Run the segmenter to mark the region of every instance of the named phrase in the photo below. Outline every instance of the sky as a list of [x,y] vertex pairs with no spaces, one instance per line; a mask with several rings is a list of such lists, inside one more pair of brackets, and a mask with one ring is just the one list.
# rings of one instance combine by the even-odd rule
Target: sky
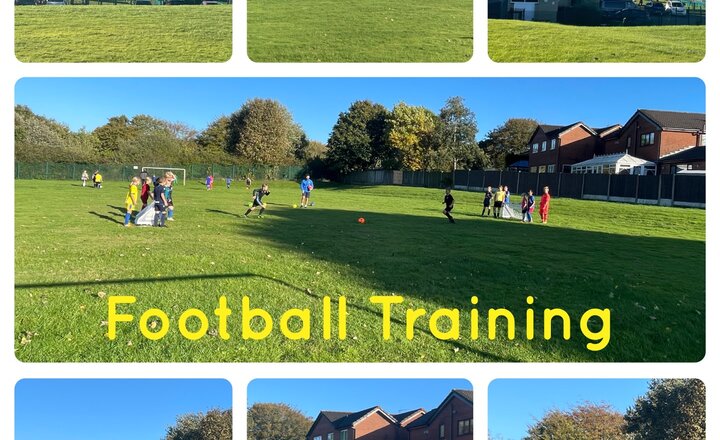
[[23,78],[16,83],[15,103],[30,106],[34,112],[66,124],[73,130],[84,128],[89,131],[104,124],[110,116],[146,114],[173,122],[182,122],[199,131],[221,115],[228,115],[239,109],[245,101],[256,97],[276,99],[286,106],[311,139],[326,142],[340,112],[346,111],[352,102],[366,98],[390,108],[401,101],[411,105],[422,105],[438,113],[449,97],[464,96],[466,105],[476,114],[479,138],[511,117],[533,118],[544,124],[567,125],[581,120],[592,126],[606,126],[617,123],[624,124],[638,108],[695,112],[705,112],[705,85],[698,78]]
[[493,381],[489,387],[489,417],[488,421],[490,433],[495,437],[507,440],[520,440],[527,432],[527,427],[543,417],[546,411],[553,409],[566,410],[586,402],[608,404],[623,415],[628,408],[634,404],[635,398],[645,394],[649,383],[649,379],[502,379]]
[[202,379],[28,379],[18,382],[15,391],[15,440],[36,440],[41,439],[64,440],[163,440],[167,427],[174,425],[178,415],[201,412],[213,409],[228,409],[232,407],[232,392],[230,383],[224,380]]
[[457,379],[259,379],[251,382],[248,387],[248,406],[258,403],[286,403],[313,419],[322,410],[354,412],[376,406],[380,406],[389,413],[399,413],[419,408],[423,408],[428,411],[438,406],[453,388],[471,390],[472,386],[468,381]]

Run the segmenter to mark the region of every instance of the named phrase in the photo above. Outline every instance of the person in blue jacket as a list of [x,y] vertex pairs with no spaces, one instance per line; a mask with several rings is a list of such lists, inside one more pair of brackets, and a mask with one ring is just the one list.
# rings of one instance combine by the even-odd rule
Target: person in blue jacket
[[300,208],[307,208],[310,196],[310,192],[313,190],[314,186],[313,182],[310,178],[310,174],[307,174],[300,184],[301,194]]

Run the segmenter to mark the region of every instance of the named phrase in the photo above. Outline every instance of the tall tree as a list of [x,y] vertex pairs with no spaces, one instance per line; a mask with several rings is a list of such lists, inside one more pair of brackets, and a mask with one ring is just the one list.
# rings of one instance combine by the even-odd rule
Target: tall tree
[[502,125],[497,127],[489,132],[484,139],[480,141],[479,146],[484,152],[489,162],[492,167],[502,169],[507,166],[505,159],[508,154],[519,154],[527,151],[529,138],[538,126],[538,122],[534,119],[514,118],[510,118]]
[[427,170],[431,164],[433,156],[437,153],[438,147],[435,129],[438,123],[437,116],[429,109],[419,106],[411,106],[401,102],[394,107],[388,120],[388,145],[397,152],[400,164],[403,168],[414,171],[419,170]]
[[230,152],[248,162],[269,165],[280,165],[294,162],[294,148],[299,136],[298,130],[299,126],[294,122],[291,114],[282,104],[275,100],[255,98],[248,101],[237,111],[229,117],[228,146]]
[[347,111],[340,114],[333,128],[327,144],[327,162],[336,172],[343,174],[370,169],[381,166],[382,162],[389,157],[390,153],[385,144],[385,133],[386,121],[389,113],[384,106],[365,100],[353,102]]
[[137,130],[130,125],[130,119],[124,115],[114,116],[109,118],[107,123],[96,128],[93,132],[99,141],[99,153],[103,156],[108,157],[112,157],[123,150],[127,144],[133,140]]
[[465,105],[462,97],[453,97],[448,99],[439,114],[438,134],[440,145],[440,155],[448,157],[451,162],[451,169],[455,170],[460,166],[468,166],[477,156],[478,145],[476,141],[477,130],[477,126],[475,114]]
[[633,407],[629,409],[625,417],[627,424],[627,432],[639,440],[662,440],[666,439],[701,440],[706,439],[706,391],[704,383],[697,379],[656,379],[651,381],[646,394],[637,399]]
[[312,420],[297,410],[284,403],[256,403],[248,409],[247,427],[248,431],[247,436],[247,440],[304,440],[306,435],[312,424]]
[[607,405],[600,405],[587,403],[566,411],[554,409],[547,412],[544,416],[528,429],[528,434],[523,440],[625,440],[626,436],[624,432],[625,422],[622,415]]

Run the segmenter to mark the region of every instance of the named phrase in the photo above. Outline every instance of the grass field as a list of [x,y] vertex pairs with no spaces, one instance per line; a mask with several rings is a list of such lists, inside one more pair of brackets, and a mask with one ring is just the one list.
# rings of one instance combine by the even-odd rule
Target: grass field
[[[705,355],[705,211],[564,199],[554,199],[548,225],[479,217],[481,194],[455,191],[457,224],[449,224],[442,214],[442,190],[382,186],[364,187],[318,185],[312,196],[317,206],[293,210],[300,196],[296,183],[272,181],[267,214],[263,219],[241,217],[250,196],[244,186],[207,192],[199,181],[175,189],[176,220],[166,228],[124,228],[121,224],[125,185],[111,181],[101,191],[82,187],[75,181],[15,181],[15,278],[16,354],[21,361],[329,361],[697,361]],[[240,301],[247,294],[253,307],[263,307],[276,319],[289,307],[312,309],[312,338],[291,342],[276,330],[260,342],[240,338]],[[427,318],[417,320],[414,340],[405,339],[405,310],[410,307],[433,310],[457,307],[461,312],[460,340],[441,341],[429,334]],[[526,340],[524,322],[527,295],[534,295],[536,316],[545,308],[565,308],[572,320],[572,338],[562,340],[559,321],[554,322],[552,340],[542,339],[542,319],[535,323],[535,340]],[[348,339],[322,340],[320,309],[322,296],[348,296]],[[610,342],[603,351],[590,352],[578,324],[581,313],[593,307],[612,309]],[[194,342],[181,338],[176,327],[179,314],[194,306],[210,316],[209,334]],[[153,306],[170,315],[170,332],[158,342],[145,339],[137,329],[138,316]],[[117,340],[106,339],[108,298],[113,295],[134,295],[138,303],[120,306],[118,311],[135,315],[133,324],[119,323]],[[496,340],[487,339],[487,309],[504,307],[519,320],[516,340],[508,340],[502,323]],[[402,295],[406,302],[393,309],[392,340],[382,340],[381,307],[368,301],[370,295]],[[226,295],[233,314],[229,319],[230,341],[216,337],[218,325],[213,313],[220,295]],[[479,296],[480,338],[471,340],[468,327],[471,295]]]
[[651,26],[629,27],[582,27],[548,23],[513,20],[489,20],[488,41],[490,58],[496,62],[699,62],[705,57],[705,26]]
[[232,53],[232,8],[228,6],[154,6],[100,5],[78,6],[15,7],[15,54],[19,61],[26,62],[223,62],[228,60]]
[[473,49],[472,0],[464,0],[399,2],[392,0],[368,0],[360,2],[351,2],[347,0],[248,0],[248,54],[253,61],[260,62],[463,62],[470,59]]

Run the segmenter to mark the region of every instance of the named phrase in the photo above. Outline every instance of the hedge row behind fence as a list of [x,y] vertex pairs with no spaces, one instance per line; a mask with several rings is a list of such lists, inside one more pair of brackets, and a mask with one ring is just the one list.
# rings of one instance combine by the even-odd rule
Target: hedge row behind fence
[[[15,179],[73,180],[80,180],[82,172],[86,170],[90,176],[96,169],[102,174],[105,181],[127,181],[140,173],[142,165],[136,169],[130,165],[69,164],[53,163],[27,163],[15,162]],[[230,177],[234,179],[243,179],[248,176],[256,180],[295,180],[304,169],[298,166],[228,165],[206,164],[192,164],[190,165],[168,165],[167,168],[184,168],[186,172],[186,180],[204,179],[209,173],[218,178]],[[160,174],[163,170],[151,170],[149,174]]]

